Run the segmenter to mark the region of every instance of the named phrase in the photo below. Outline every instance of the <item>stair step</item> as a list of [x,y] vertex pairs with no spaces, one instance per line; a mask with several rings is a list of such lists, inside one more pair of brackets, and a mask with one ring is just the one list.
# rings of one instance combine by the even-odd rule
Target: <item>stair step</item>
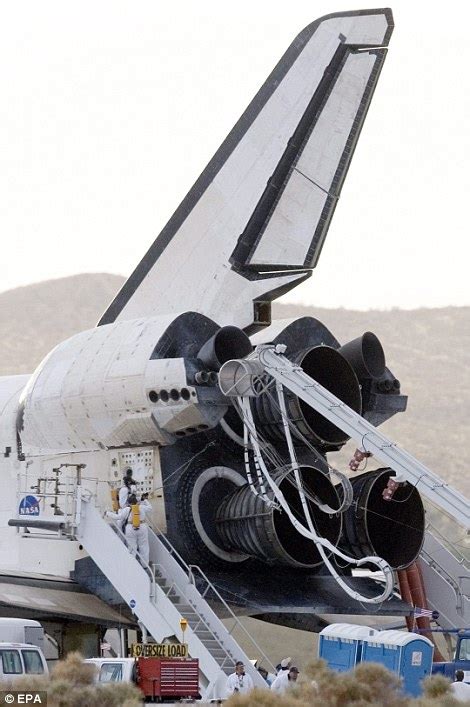
[[204,624],[197,618],[195,619],[190,619],[188,623],[191,629],[196,632],[198,630],[202,628],[204,628]]
[[201,621],[199,616],[193,611],[189,611],[181,610],[179,606],[177,604],[176,607],[181,615],[188,620],[188,622],[191,626],[191,623],[196,624],[200,622]]
[[224,658],[228,657],[224,649],[219,647],[206,647],[209,652],[213,657]]
[[221,645],[216,639],[212,638],[208,638],[204,639],[200,639],[204,646],[209,649],[220,649]]
[[200,618],[194,608],[186,604],[182,604],[178,602],[176,602],[172,600],[176,607],[180,613],[185,615],[185,617],[188,616],[193,616],[199,618]]

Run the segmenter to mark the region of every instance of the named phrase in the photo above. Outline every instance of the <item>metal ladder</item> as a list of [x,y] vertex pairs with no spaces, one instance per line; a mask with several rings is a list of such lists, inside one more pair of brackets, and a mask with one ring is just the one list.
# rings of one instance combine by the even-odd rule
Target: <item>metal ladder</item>
[[[100,511],[95,507],[93,496],[84,494],[79,504],[80,516],[76,525],[75,536],[99,568],[105,575],[151,636],[158,642],[172,636],[181,637],[180,618],[188,619],[188,627],[185,637],[190,655],[199,659],[201,693],[204,700],[224,697],[227,677],[234,669],[236,660],[244,661],[246,674],[250,674],[256,687],[267,688],[267,684],[251,663],[247,656],[195,586],[194,573],[173,555],[162,539],[149,528],[150,561],[148,566],[142,566],[138,559],[130,554],[123,540],[102,517]],[[76,493],[82,493],[79,486]]]

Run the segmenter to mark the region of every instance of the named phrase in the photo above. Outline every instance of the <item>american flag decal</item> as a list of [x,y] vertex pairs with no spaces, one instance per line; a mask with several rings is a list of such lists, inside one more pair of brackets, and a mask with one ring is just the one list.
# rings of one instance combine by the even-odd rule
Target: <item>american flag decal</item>
[[436,620],[439,618],[439,612],[435,610],[425,609],[426,608],[415,607],[414,610],[413,614],[414,618],[427,617]]

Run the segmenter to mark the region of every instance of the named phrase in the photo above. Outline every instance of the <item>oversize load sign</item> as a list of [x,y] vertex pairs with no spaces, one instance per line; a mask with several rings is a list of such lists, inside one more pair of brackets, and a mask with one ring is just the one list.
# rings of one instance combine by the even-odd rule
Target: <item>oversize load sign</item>
[[130,649],[130,653],[131,657],[145,657],[168,658],[188,658],[188,648],[187,644],[161,644],[149,643],[145,644],[141,643],[132,643]]

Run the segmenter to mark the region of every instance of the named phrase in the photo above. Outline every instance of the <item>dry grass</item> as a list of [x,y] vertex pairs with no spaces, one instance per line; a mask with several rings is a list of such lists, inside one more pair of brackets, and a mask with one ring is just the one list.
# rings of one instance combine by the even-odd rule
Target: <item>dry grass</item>
[[83,658],[78,652],[73,652],[68,655],[66,659],[57,663],[52,673],[52,680],[58,683],[63,682],[75,687],[85,687],[94,683],[97,668],[93,665],[84,663]]
[[437,674],[427,678],[423,681],[424,693],[424,697],[432,699],[440,699],[446,696],[450,696],[451,694],[449,680],[442,675]]

